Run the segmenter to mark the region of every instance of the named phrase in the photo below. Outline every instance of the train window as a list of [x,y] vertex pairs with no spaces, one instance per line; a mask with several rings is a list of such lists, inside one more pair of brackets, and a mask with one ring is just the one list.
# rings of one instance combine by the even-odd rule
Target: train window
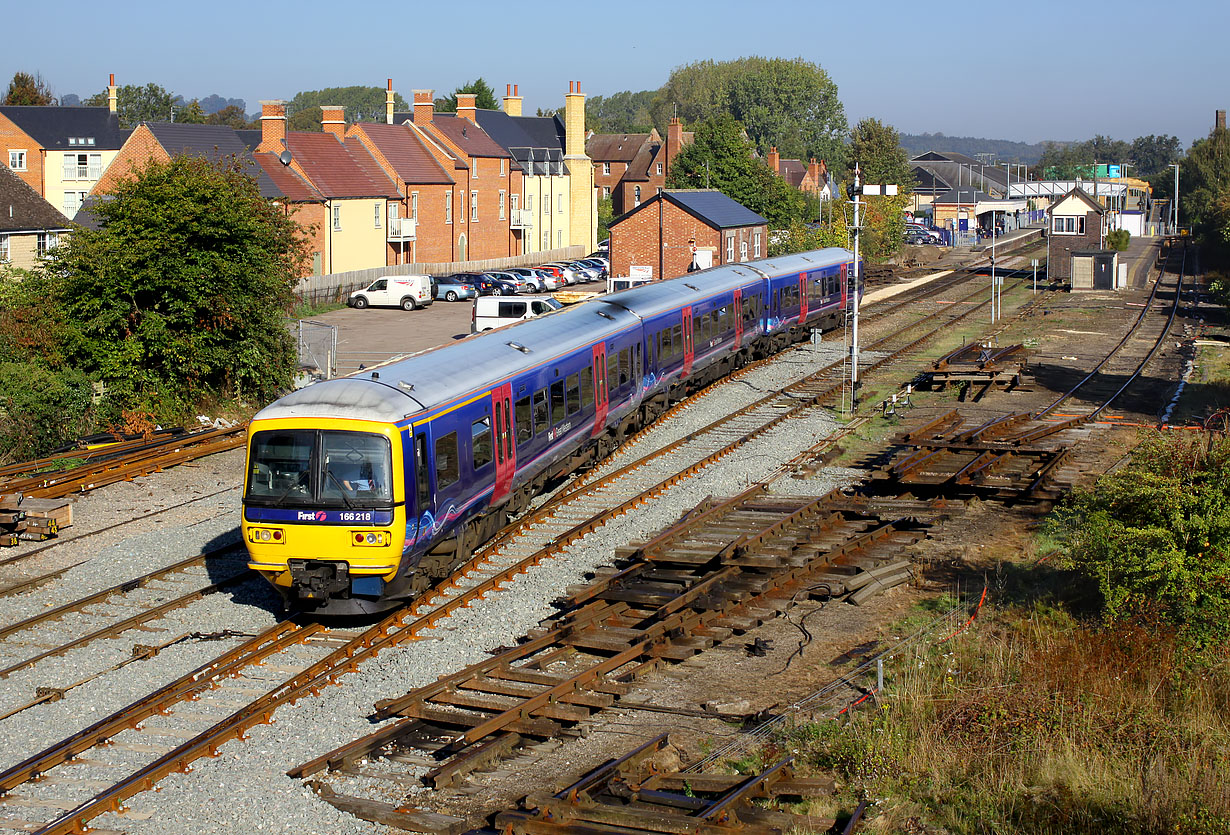
[[514,413],[517,440],[518,446],[532,438],[533,430],[531,420],[531,398],[527,396],[521,398],[516,401]]
[[682,354],[685,352],[681,325],[675,325],[672,329],[672,343],[676,355]]
[[436,441],[435,450],[436,486],[438,493],[459,481],[458,451],[457,432],[451,432]]
[[472,423],[472,444],[473,468],[477,470],[492,461],[492,443],[491,422],[490,418],[486,416]]
[[564,420],[566,416],[565,407],[566,406],[564,385],[563,381],[554,381],[550,387],[551,413],[551,422],[553,425],[558,424]]
[[572,415],[578,413],[581,408],[579,378],[579,374],[572,374],[567,377],[567,414]]
[[626,348],[620,351],[618,355],[619,379],[621,387],[631,380],[631,358],[629,350]]
[[635,347],[635,364],[633,370],[634,377],[641,374],[641,369],[643,368],[642,361],[641,347],[639,343]]
[[580,373],[580,384],[581,406],[587,409],[594,405],[594,390],[592,376],[592,371],[590,367],[584,367]]
[[614,351],[612,345],[607,356],[607,379],[608,391],[619,387],[618,372],[618,361],[617,352]]
[[495,425],[494,443],[496,460],[498,465],[503,465],[505,458],[505,440],[507,437],[507,409],[505,404],[501,402],[496,402],[494,411]]
[[430,487],[427,469],[427,458],[426,435],[419,434],[415,436],[415,468],[417,509],[420,513],[428,508],[430,493]]
[[534,394],[533,403],[533,416],[534,434],[539,435],[547,430],[549,426],[548,414],[547,395],[546,389],[541,389]]

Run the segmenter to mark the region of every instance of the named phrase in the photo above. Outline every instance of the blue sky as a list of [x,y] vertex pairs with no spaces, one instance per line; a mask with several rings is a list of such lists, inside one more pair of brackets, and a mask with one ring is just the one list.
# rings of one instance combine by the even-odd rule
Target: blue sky
[[1215,108],[1230,109],[1229,3],[1222,0],[1160,4],[1135,0],[1103,5],[1072,0],[1037,0],[1029,4],[984,3],[935,4],[857,0],[759,3],[628,0],[613,3],[515,2],[426,3],[250,2],[171,3],[142,0],[105,4],[65,0],[49,15],[26,3],[8,8],[0,35],[0,78],[5,84],[15,71],[40,72],[56,94],[98,92],[113,71],[119,84],[154,82],[189,99],[214,94],[245,99],[251,113],[260,99],[292,97],[297,91],[362,84],[383,86],[387,77],[407,100],[414,88],[434,88],[439,95],[481,75],[501,94],[506,83],[519,83],[527,112],[561,105],[570,80],[579,80],[588,95],[658,88],[674,67],[705,58],[724,60],[754,54],[806,59],[820,64],[834,78],[851,122],[872,115],[908,133],[934,132],[1020,140],[1085,139],[1098,132],[1127,140],[1149,133],[1177,134],[1185,147],[1211,128]]

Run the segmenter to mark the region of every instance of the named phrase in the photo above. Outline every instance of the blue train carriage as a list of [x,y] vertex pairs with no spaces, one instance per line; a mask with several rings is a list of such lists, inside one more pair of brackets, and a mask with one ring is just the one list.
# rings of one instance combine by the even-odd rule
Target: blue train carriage
[[761,317],[765,287],[764,278],[755,271],[737,266],[722,266],[668,281],[642,285],[605,297],[604,302],[630,312],[642,321],[644,357],[642,423],[650,423],[674,401],[739,367],[760,351]]
[[768,284],[768,295],[764,313],[764,332],[768,335],[771,351],[778,351],[790,344],[805,339],[812,328],[830,329],[836,326],[848,300],[848,275],[853,266],[853,253],[842,248],[829,248],[822,250],[805,252],[751,262],[747,266],[762,273]]
[[636,317],[617,307],[591,303],[479,335],[418,355],[362,377],[317,383],[282,398],[257,414],[250,425],[242,525],[251,567],[269,579],[291,605],[324,614],[377,613],[421,593],[503,525],[509,513],[523,509],[535,493],[611,446],[640,406],[636,360],[641,331]]

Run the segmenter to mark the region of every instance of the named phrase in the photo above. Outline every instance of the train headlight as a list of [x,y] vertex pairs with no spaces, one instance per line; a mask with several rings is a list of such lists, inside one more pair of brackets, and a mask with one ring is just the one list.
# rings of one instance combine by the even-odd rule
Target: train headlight
[[248,541],[257,544],[282,544],[284,541],[284,535],[282,529],[270,528],[261,528],[253,527],[248,529]]
[[387,531],[351,531],[352,544],[355,546],[368,547],[382,547],[391,544],[391,534]]

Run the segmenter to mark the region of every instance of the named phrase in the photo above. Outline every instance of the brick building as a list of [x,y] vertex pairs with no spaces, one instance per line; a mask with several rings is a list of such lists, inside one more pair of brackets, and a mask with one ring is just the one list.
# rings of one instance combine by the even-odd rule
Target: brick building
[[758,259],[767,256],[768,235],[767,220],[716,190],[662,190],[611,223],[611,275],[621,277],[631,276],[633,267],[650,267],[654,279],[668,279],[683,275],[695,266],[714,266]]
[[812,158],[805,165],[802,160],[781,158],[776,147],[772,146],[766,159],[770,168],[792,186],[802,192],[826,199],[831,195],[826,162]]
[[60,236],[68,231],[66,219],[33,188],[16,173],[0,164],[0,204],[6,208],[0,215],[0,274],[9,266],[28,269],[36,266],[38,257],[57,244]]
[[1107,210],[1079,187],[1075,187],[1048,208],[1048,277],[1071,282],[1073,275],[1073,256],[1102,252],[1104,245],[1104,220]]
[[600,198],[611,198],[615,215],[620,215],[632,210],[664,188],[673,161],[680,149],[693,141],[694,133],[683,130],[682,122],[676,117],[669,122],[667,139],[664,143],[656,129],[647,134],[591,134],[586,143],[586,152],[594,163],[594,186]]

